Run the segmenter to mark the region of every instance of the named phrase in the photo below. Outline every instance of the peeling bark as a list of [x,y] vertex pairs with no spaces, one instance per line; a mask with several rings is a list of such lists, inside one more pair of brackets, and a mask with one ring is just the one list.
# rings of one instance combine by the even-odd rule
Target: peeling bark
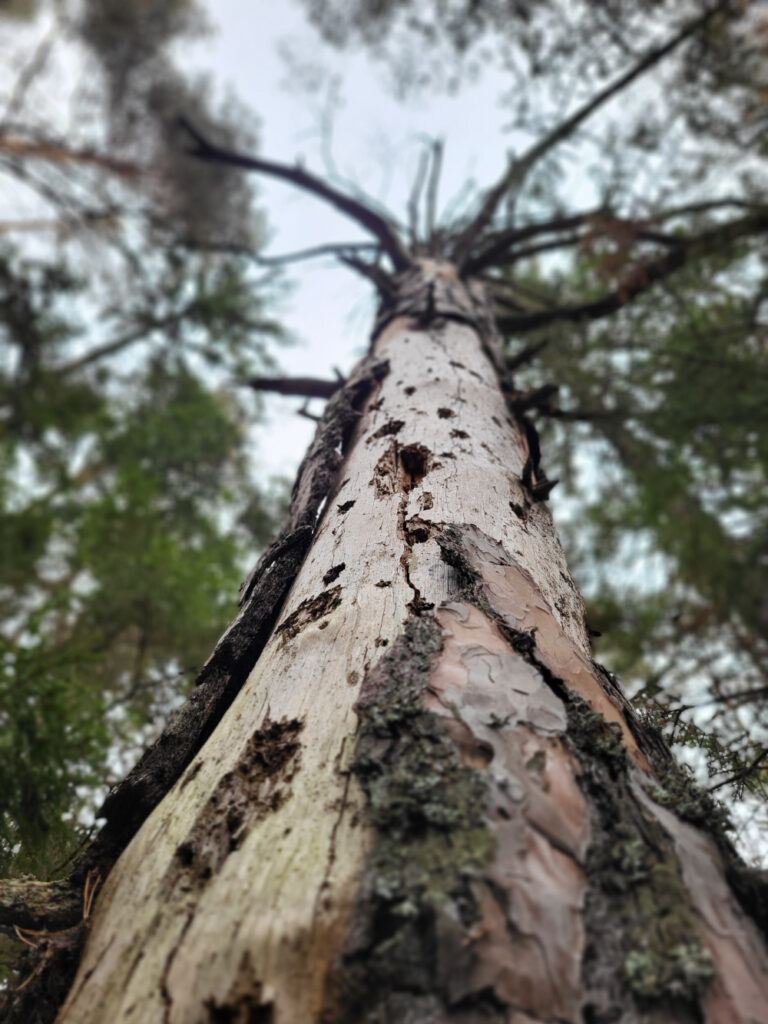
[[[476,1024],[663,1024],[761,1024],[768,999],[766,943],[748,915],[766,905],[748,896],[746,878],[717,821],[716,809],[678,770],[659,738],[635,718],[615,679],[592,660],[582,601],[568,570],[546,505],[537,436],[514,405],[516,392],[500,357],[489,304],[480,284],[463,282],[449,264],[425,261],[390,278],[367,361],[333,397],[300,471],[286,528],[244,587],[242,611],[208,663],[223,681],[212,702],[152,750],[106,806],[112,855],[133,835],[99,892],[79,973],[58,1018],[61,1023],[259,1021],[271,1024]],[[83,864],[110,863],[98,843]]]

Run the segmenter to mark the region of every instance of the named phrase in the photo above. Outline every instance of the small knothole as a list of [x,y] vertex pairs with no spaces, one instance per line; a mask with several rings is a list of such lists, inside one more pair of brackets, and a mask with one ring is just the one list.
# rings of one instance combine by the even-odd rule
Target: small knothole
[[453,429],[450,433],[450,437],[457,439],[468,439],[470,435],[466,432],[460,429]]
[[374,585],[379,588],[383,588],[390,587],[393,582],[385,580],[381,579]]
[[184,842],[177,847],[176,852],[176,856],[184,867],[189,867],[193,864],[195,857],[195,848],[190,842]]
[[409,397],[415,393],[416,389],[414,386],[408,386],[404,388],[404,394]]
[[355,504],[355,499],[337,505],[337,509],[340,514],[344,514],[350,510]]
[[475,744],[472,750],[470,757],[476,763],[478,767],[487,767],[493,761],[495,752],[491,744],[481,741]]
[[398,454],[403,477],[403,490],[409,491],[419,484],[429,471],[431,467],[431,454],[427,448],[421,445],[415,444],[401,448]]
[[441,407],[436,411],[439,418],[446,419],[451,418],[455,416],[455,412],[451,409],[446,407]]

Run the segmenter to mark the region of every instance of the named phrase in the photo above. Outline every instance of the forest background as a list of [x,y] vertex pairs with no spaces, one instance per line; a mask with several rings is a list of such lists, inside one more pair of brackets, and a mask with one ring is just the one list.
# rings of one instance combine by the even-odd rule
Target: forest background
[[9,0],[0,5],[0,557],[0,857],[3,873],[57,877],[87,837],[102,798],[184,696],[236,606],[237,587],[270,535],[320,406],[257,391],[252,381],[281,373],[332,378],[362,352],[373,303],[364,281],[339,263],[379,258],[361,232],[313,199],[223,165],[193,161],[179,114],[226,146],[309,168],[353,187],[417,231],[422,217],[459,224],[477,190],[500,174],[507,150],[521,152],[649,53],[707,14],[706,30],[680,42],[542,155],[513,198],[521,222],[555,224],[518,241],[512,258],[487,268],[508,294],[503,317],[523,407],[541,430],[547,473],[560,481],[550,498],[570,563],[587,596],[597,652],[713,793],[729,801],[742,850],[758,859],[765,820],[768,668],[768,507],[766,495],[768,353],[765,180],[768,11],[764,3],[567,2],[297,3],[277,12],[274,4]]

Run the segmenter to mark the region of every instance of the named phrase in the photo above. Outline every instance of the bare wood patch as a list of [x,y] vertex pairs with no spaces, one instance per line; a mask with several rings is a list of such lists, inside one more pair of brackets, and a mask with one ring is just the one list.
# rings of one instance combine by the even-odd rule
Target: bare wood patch
[[186,839],[177,848],[174,861],[162,884],[163,897],[167,898],[175,888],[182,887],[189,891],[201,890],[218,873],[227,857],[239,847],[254,824],[264,816],[277,810],[290,795],[291,780],[299,766],[301,745],[299,739],[302,723],[297,720],[274,722],[267,721],[250,739],[235,769],[223,775],[193,825]]
[[327,615],[341,604],[342,586],[337,586],[305,600],[276,628],[275,633],[281,636],[285,642],[294,638],[309,624]]

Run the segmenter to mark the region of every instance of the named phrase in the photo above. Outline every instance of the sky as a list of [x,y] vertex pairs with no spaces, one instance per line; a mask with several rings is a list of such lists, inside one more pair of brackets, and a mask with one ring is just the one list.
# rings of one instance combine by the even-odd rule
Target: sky
[[[331,110],[333,160],[341,174],[399,216],[403,216],[425,138],[439,137],[446,143],[440,192],[440,210],[457,197],[469,179],[487,185],[501,172],[510,140],[502,129],[509,116],[497,98],[508,83],[492,72],[453,98],[429,94],[402,104],[396,99],[386,71],[363,52],[332,50],[309,28],[300,4],[265,0],[209,0],[208,11],[215,33],[196,44],[184,43],[177,52],[181,66],[208,73],[217,95],[224,96],[228,89],[260,118],[260,156],[288,163],[299,161],[315,173],[328,173],[323,157],[322,126]],[[287,373],[331,377],[335,366],[346,373],[366,347],[374,311],[372,288],[355,274],[327,259],[293,265],[288,274],[293,288],[280,311],[280,318],[299,344],[278,354]],[[270,232],[267,254],[277,254],[328,242],[368,240],[353,223],[321,202],[286,185],[263,180],[259,185],[261,203],[266,210]],[[291,476],[313,433],[312,422],[296,414],[298,399],[270,397],[267,406],[269,429],[260,431],[259,466],[266,472]],[[314,88],[308,93],[302,83],[314,76]],[[332,103],[335,77],[340,104]]]

